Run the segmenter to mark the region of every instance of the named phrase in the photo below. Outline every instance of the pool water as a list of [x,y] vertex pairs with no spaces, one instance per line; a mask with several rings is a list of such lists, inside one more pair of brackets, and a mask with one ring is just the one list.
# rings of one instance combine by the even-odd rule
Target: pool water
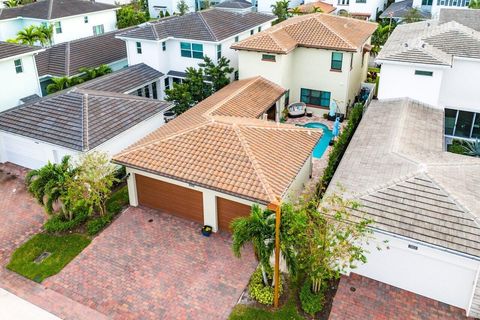
[[316,145],[313,151],[313,157],[316,158],[321,158],[329,145],[329,143],[332,138],[333,137],[332,132],[327,126],[321,123],[316,122],[312,122],[304,125],[302,126],[309,128],[319,128],[323,130],[323,134],[322,136]]

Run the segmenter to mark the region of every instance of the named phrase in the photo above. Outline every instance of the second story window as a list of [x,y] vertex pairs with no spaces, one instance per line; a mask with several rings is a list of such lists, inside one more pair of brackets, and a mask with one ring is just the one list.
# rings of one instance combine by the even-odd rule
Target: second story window
[[104,28],[103,24],[101,25],[93,26],[93,31],[94,35],[99,35],[104,33]]
[[431,6],[433,2],[433,0],[422,0],[422,6]]
[[262,61],[268,61],[275,62],[276,60],[276,59],[275,55],[267,54],[262,54]]
[[217,44],[217,59],[220,59],[222,55],[222,47],[220,43],[218,46]]
[[331,69],[333,70],[337,70],[341,71],[342,69],[342,67],[343,53],[335,52],[332,53],[331,65]]
[[250,35],[253,35],[254,34],[254,30],[253,29],[250,31]]
[[84,23],[88,23],[89,22],[88,17],[89,16],[85,16],[84,19]]
[[416,70],[415,71],[415,75],[427,76],[431,76],[429,77],[433,76],[433,72],[432,71]]
[[166,41],[163,41],[162,44],[162,51],[166,51]]
[[18,60],[14,60],[14,62],[15,70],[17,74],[22,73],[23,73],[23,71],[22,60],[20,59],[16,59]]
[[136,42],[136,48],[137,54],[142,54],[142,47],[141,42]]
[[239,36],[236,36],[234,40],[236,42],[240,41],[239,40]]
[[61,34],[62,32],[62,28],[61,23],[62,22],[58,21],[54,23],[55,28],[55,32],[58,34]]
[[262,28],[260,25],[258,28],[258,32],[261,32]]
[[182,42],[180,43],[181,51],[181,56],[184,57],[200,59],[203,59],[203,46],[202,44],[192,43]]

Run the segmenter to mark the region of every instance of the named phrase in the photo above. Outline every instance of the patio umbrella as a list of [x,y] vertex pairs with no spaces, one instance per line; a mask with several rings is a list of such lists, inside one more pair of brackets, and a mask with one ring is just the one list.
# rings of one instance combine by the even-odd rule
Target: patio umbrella
[[337,116],[333,126],[332,134],[334,138],[338,136],[340,133],[340,118],[338,117]]
[[335,101],[333,99],[330,104],[329,116],[332,117],[334,117],[336,113],[337,106]]

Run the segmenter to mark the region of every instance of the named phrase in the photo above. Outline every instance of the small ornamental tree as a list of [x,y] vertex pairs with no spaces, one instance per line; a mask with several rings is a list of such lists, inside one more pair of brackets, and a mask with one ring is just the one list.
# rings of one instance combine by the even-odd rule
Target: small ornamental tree
[[407,23],[411,23],[418,22],[424,20],[424,19],[419,9],[415,8],[411,8],[413,9],[408,10],[404,16],[402,20],[402,22]]
[[121,7],[117,12],[117,27],[120,29],[126,28],[132,26],[138,25],[147,21],[149,18],[147,13],[136,6],[132,5],[127,5]]
[[230,67],[230,60],[222,56],[218,60],[217,64],[214,63],[212,59],[205,55],[203,63],[198,63],[200,67],[204,69],[204,73],[208,80],[212,83],[214,92],[219,90],[230,83],[230,75],[234,70],[234,68]]
[[471,9],[480,9],[480,0],[471,0],[468,7]]
[[178,15],[182,16],[188,12],[189,11],[189,7],[185,0],[180,0],[177,4],[177,9]]
[[174,106],[173,109],[177,115],[178,115],[186,111],[194,105],[195,103],[190,92],[189,87],[186,83],[174,83],[172,88],[165,90],[166,98],[164,98],[168,101],[173,102]]
[[289,12],[289,5],[290,1],[288,0],[280,0],[275,3],[275,4],[271,5],[272,11],[272,13],[278,18],[271,24],[276,24],[286,20],[292,15]]

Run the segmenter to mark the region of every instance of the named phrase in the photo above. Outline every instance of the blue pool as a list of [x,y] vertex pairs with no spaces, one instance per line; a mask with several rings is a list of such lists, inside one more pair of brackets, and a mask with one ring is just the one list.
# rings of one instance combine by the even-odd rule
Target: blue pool
[[325,125],[321,123],[316,122],[312,122],[304,125],[302,126],[309,128],[319,128],[323,130],[323,134],[321,138],[316,145],[313,151],[313,157],[316,158],[321,158],[325,151],[329,145],[329,143],[333,136],[332,135],[332,131]]

